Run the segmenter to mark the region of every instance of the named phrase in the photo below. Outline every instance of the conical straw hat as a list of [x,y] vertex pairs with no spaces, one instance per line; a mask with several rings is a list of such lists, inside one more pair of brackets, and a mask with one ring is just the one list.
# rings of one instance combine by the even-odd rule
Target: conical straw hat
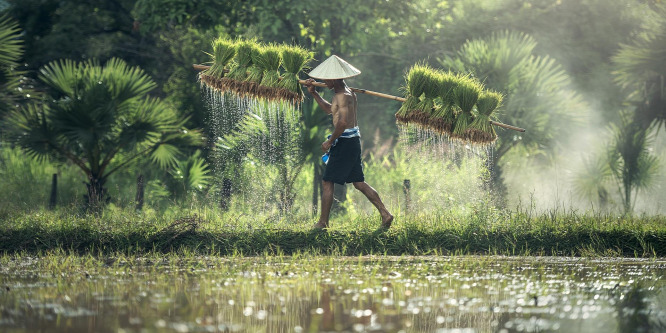
[[356,68],[348,63],[346,61],[335,55],[332,55],[318,66],[311,71],[308,75],[313,78],[325,80],[343,79],[359,75],[362,72]]

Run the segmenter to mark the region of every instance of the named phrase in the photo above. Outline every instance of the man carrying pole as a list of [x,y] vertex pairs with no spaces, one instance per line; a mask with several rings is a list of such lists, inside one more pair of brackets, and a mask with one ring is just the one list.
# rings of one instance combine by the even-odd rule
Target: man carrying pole
[[343,79],[359,75],[360,71],[339,57],[333,55],[310,72],[309,77],[323,80],[328,88],[334,90],[335,95],[330,103],[325,100],[316,92],[313,79],[306,80],[307,89],[324,111],[333,116],[334,131],[321,146],[323,152],[328,153],[322,184],[322,204],[320,220],[313,227],[324,229],[328,228],[329,216],[333,199],[334,183],[342,184],[352,183],[354,187],[363,193],[378,210],[381,216],[381,228],[389,229],[394,217],[385,207],[376,190],[365,182],[362,166],[361,156],[360,135],[357,120],[357,102],[355,93],[346,85]]

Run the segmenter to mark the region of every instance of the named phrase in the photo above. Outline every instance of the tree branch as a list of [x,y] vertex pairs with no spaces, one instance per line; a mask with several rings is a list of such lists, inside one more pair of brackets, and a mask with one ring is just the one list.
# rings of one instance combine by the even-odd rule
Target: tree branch
[[124,162],[114,168],[104,175],[105,178],[121,168],[127,165],[134,160],[140,156],[144,154],[158,146],[162,144],[163,143],[159,143],[159,144],[152,146],[149,147],[144,150],[137,153]]

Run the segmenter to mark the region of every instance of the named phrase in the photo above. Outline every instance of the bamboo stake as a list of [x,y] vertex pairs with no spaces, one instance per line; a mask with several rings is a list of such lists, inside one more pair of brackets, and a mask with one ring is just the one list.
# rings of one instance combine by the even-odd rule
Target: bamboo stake
[[[405,102],[407,99],[400,97],[382,93],[363,89],[350,87],[351,90],[357,93],[361,93],[373,96],[389,99],[401,102]],[[494,121],[490,121],[491,124],[500,127],[521,132],[525,132],[526,130],[522,128]],[[202,71],[210,68],[210,66],[194,64],[193,68],[198,71]],[[313,82],[312,85],[319,87],[326,87],[326,84],[321,82]],[[306,85],[306,80],[299,80],[299,84]]]

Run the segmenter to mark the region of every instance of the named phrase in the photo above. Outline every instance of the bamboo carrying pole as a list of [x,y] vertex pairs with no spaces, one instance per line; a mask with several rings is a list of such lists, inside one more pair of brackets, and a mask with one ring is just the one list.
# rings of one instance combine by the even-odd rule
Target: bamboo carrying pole
[[[363,89],[350,87],[351,90],[357,93],[361,93],[373,96],[389,99],[401,102],[405,102],[407,99],[400,97],[382,93]],[[500,127],[521,132],[525,132],[525,129],[510,125],[494,121],[490,121],[491,124]],[[202,71],[210,68],[210,66],[194,64],[193,68],[198,71]],[[321,82],[313,82],[312,85],[319,87],[326,87],[326,84]],[[306,80],[299,80],[299,84],[306,85]]]

